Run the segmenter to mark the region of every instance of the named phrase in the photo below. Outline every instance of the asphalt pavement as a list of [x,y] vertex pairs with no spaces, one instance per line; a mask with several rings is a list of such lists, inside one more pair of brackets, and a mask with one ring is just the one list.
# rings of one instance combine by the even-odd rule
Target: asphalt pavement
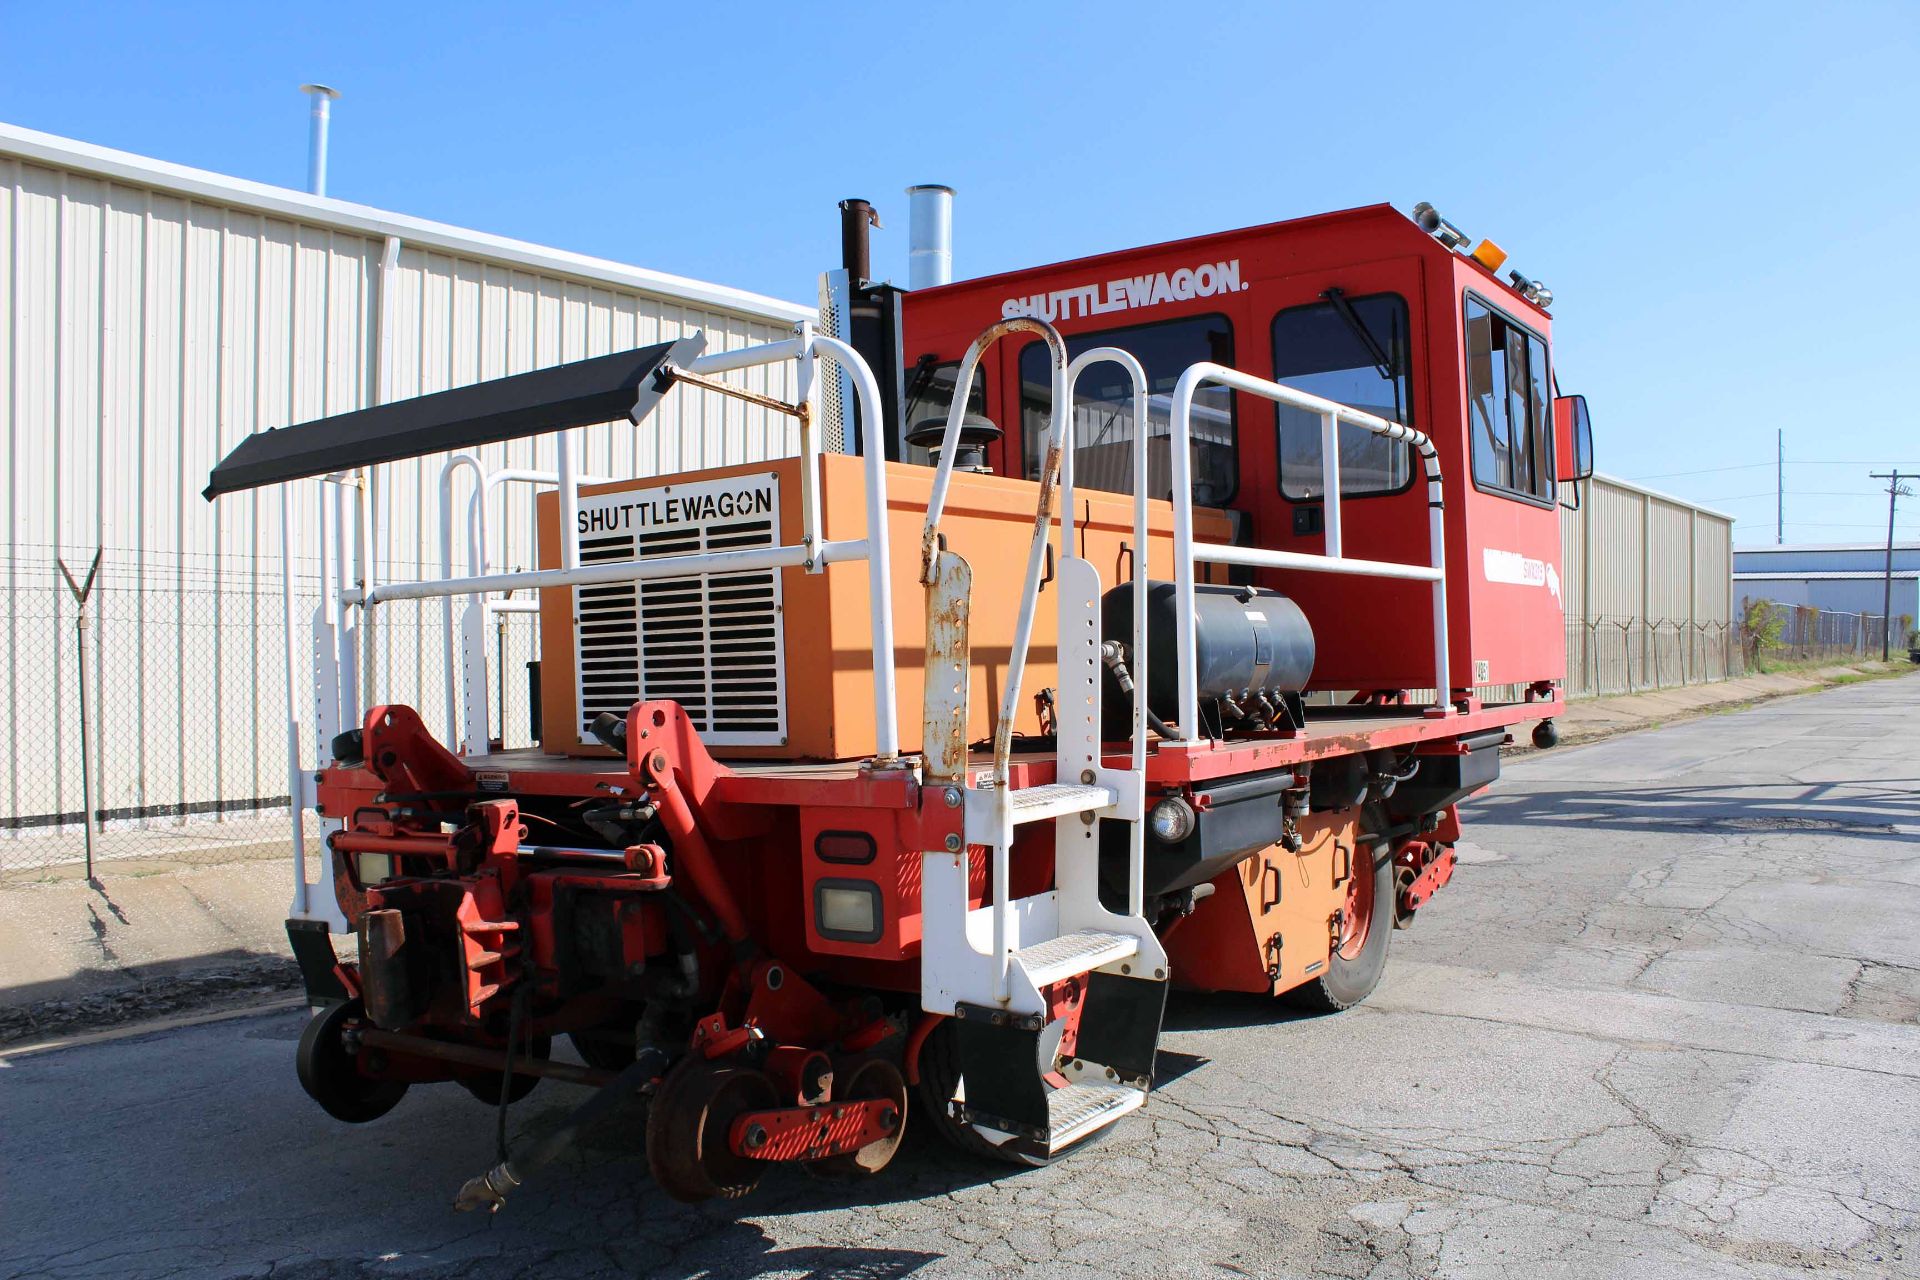
[[[303,1014],[284,1012],[0,1060],[0,1274],[9,1276],[834,1277],[976,1276],[1763,1277],[1920,1276],[1920,678],[1860,684],[1514,761],[1492,794],[1470,805],[1460,873],[1394,944],[1387,980],[1365,1006],[1335,1017],[1288,1019],[1268,1000],[1175,996],[1153,1100],[1094,1149],[1050,1169],[1022,1172],[969,1162],[910,1130],[907,1151],[882,1180],[849,1186],[778,1170],[747,1200],[684,1208],[650,1187],[633,1122],[617,1122],[526,1186],[494,1220],[454,1214],[453,1191],[493,1160],[492,1114],[455,1086],[416,1090],[386,1119],[355,1129],[331,1123],[299,1093],[291,1058]],[[544,1128],[583,1095],[548,1082],[515,1110],[518,1129]]]

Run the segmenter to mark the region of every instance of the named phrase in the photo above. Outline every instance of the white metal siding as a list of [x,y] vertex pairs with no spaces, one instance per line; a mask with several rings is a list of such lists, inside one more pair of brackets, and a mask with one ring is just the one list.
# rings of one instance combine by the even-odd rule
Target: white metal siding
[[[192,194],[126,179],[137,157],[68,166],[7,152],[21,131],[0,133],[0,401],[10,453],[4,503],[7,657],[0,661],[0,816],[9,828],[80,810],[73,602],[59,582],[56,557],[82,572],[96,549],[103,551],[91,680],[97,808],[173,812],[284,794],[277,489],[204,502],[199,493],[213,464],[249,433],[394,399],[703,331],[710,351],[774,340],[790,333],[787,303],[733,310],[712,300],[732,292],[704,285],[682,299],[629,286],[625,267],[593,279],[589,260],[478,236],[464,253],[454,229],[430,227],[383,273],[387,240],[366,210],[330,222],[332,203],[198,174],[180,181]],[[621,477],[789,455],[798,447],[791,420],[711,394],[678,389],[648,423],[585,429],[583,471]],[[381,467],[374,485],[383,581],[438,575],[438,457]],[[385,612],[386,697],[413,702],[435,726],[442,717],[437,604],[393,606]],[[508,485],[494,527],[508,567],[532,565],[532,495]],[[319,483],[296,484],[302,594],[312,597]],[[485,466],[555,467],[551,438],[478,449]],[[791,374],[784,368],[730,375],[761,391],[790,399]],[[456,569],[465,570],[466,476],[460,478]],[[582,276],[539,267],[582,262]],[[212,197],[217,182],[239,193],[229,202]]]
[[1732,518],[1601,474],[1581,486],[1582,510],[1561,509],[1563,581],[1569,583],[1568,616],[1570,621],[1631,618],[1721,624],[1731,619]]

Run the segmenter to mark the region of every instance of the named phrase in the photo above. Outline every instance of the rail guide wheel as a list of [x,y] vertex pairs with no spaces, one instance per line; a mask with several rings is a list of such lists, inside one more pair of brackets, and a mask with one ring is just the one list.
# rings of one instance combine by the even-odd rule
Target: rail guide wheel
[[343,1034],[351,1024],[367,1021],[363,1003],[357,998],[332,1004],[310,1019],[299,1040],[296,1055],[297,1076],[304,1091],[331,1116],[346,1123],[366,1123],[387,1114],[409,1090],[407,1081],[370,1078],[360,1072],[356,1058],[343,1044]]
[[834,1102],[885,1100],[893,1103],[898,1121],[887,1135],[855,1151],[810,1162],[803,1167],[814,1175],[831,1179],[848,1179],[870,1177],[885,1169],[892,1161],[903,1141],[907,1111],[907,1085],[898,1068],[885,1059],[870,1059],[853,1070],[844,1088],[835,1088]]
[[753,1189],[767,1167],[766,1163],[736,1154],[728,1141],[733,1121],[742,1114],[778,1107],[778,1092],[770,1076],[751,1067],[718,1066],[696,1056],[688,1057],[668,1072],[652,1102],[647,1122],[646,1147],[649,1168],[657,1184],[673,1199],[690,1203],[713,1198],[738,1198]]

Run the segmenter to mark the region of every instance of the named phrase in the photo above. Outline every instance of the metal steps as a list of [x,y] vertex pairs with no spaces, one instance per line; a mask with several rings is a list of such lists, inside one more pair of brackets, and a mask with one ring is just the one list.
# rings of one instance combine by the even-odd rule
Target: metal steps
[[1139,943],[1133,936],[1105,931],[1089,929],[1063,934],[1016,951],[1013,956],[1036,988],[1044,988],[1050,984],[1128,959],[1138,953]]
[[1013,790],[1007,793],[1009,815],[1014,825],[1042,821],[1063,816],[1111,808],[1118,800],[1118,794],[1112,787],[1058,782]]
[[1057,1152],[1144,1105],[1147,1096],[1144,1091],[1118,1084],[1081,1082],[1070,1084],[1051,1093],[1048,1098],[1049,1121],[1045,1140],[1050,1152]]

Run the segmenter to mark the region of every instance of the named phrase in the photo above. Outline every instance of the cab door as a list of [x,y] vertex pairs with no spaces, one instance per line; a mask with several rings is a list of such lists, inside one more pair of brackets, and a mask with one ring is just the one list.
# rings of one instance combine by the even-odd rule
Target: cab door
[[[1261,360],[1272,380],[1425,431],[1432,419],[1420,259],[1411,257],[1321,269],[1260,283],[1261,313],[1245,344],[1245,355]],[[1292,571],[1264,571],[1260,581],[1294,597],[1314,627],[1317,656],[1312,686],[1323,690],[1431,686],[1430,589],[1422,583]],[[1243,440],[1267,446],[1244,450],[1242,496],[1262,495],[1253,513],[1255,541],[1263,547],[1313,554],[1326,553],[1322,426],[1319,416],[1243,396]],[[1344,425],[1339,432],[1342,554],[1349,557],[1424,564],[1428,550],[1427,508],[1418,458],[1408,446]]]

